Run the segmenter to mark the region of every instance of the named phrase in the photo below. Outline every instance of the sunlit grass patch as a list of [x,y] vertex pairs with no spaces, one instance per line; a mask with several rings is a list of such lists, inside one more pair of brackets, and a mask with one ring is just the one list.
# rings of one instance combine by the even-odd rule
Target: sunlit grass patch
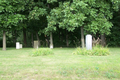
[[56,48],[52,49],[54,55],[45,56],[41,56],[33,57],[28,55],[35,49],[31,48],[24,48],[19,50],[13,49],[9,49],[6,51],[4,51],[0,50],[0,80],[119,80],[120,78],[120,48],[109,48],[111,55],[107,56],[99,56],[73,55],[70,53],[74,52],[75,48]]

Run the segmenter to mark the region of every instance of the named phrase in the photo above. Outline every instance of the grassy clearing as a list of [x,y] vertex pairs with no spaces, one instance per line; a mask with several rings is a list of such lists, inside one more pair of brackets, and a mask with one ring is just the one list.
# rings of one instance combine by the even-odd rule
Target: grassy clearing
[[29,55],[32,51],[34,49],[30,48],[26,48],[18,50],[17,50],[13,48],[8,48],[7,51],[2,51],[2,49],[0,49],[0,80],[94,80],[120,80],[120,48],[110,48],[110,50],[111,54],[107,56],[88,56],[76,55],[72,55],[72,52],[76,49],[74,48],[57,48],[53,49],[54,55],[42,56],[33,57]]

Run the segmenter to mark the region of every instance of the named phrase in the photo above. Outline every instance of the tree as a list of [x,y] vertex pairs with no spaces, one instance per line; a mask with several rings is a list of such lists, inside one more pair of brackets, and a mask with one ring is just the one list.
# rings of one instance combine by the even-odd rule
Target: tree
[[[119,0],[11,0],[5,1],[7,0],[4,0],[0,1],[0,27],[3,31],[3,37],[4,51],[6,48],[5,32],[8,30],[10,30],[14,33],[15,30],[23,30],[24,34],[24,37],[29,37],[26,35],[26,31],[28,31],[37,35],[37,39],[39,40],[41,34],[50,35],[50,45],[53,45],[54,34],[57,35],[55,34],[59,33],[59,36],[61,31],[62,35],[66,35],[63,37],[67,39],[62,42],[65,42],[68,47],[70,45],[68,44],[74,40],[69,41],[68,39],[70,39],[69,35],[73,35],[77,31],[79,30],[80,33],[80,27],[81,29],[81,37],[82,47],[84,47],[84,35],[87,34],[101,34],[101,35],[110,33],[110,28],[112,28],[113,24],[109,21],[112,19],[114,10],[115,11],[119,9],[118,8]],[[26,44],[26,38],[24,38],[24,44]],[[79,40],[76,36],[74,36],[75,38]],[[32,41],[34,37],[35,36],[33,36]]]
[[107,40],[108,41],[106,41],[108,46],[112,46],[113,48],[113,46],[117,47],[120,46],[120,34],[119,36],[120,32],[120,9],[119,7],[119,11],[116,12],[116,10],[113,15],[113,19],[111,21],[113,24],[114,25],[111,29],[111,34],[110,34],[106,36]]
[[108,20],[112,19],[113,13],[113,11],[118,9],[118,2],[120,1],[116,0],[112,1],[114,0],[107,1],[109,0],[80,0],[82,1],[78,0],[67,0],[64,2],[59,2],[59,7],[57,7],[51,10],[50,14],[47,16],[48,22],[48,27],[54,30],[56,30],[56,27],[58,24],[59,28],[65,29],[65,28],[69,31],[74,31],[75,28],[81,27],[81,33],[82,31],[81,35],[82,43],[82,47],[84,47],[84,42],[83,35],[84,37],[83,28],[87,33],[88,34],[92,33],[94,34],[98,33],[105,34],[103,33],[108,34],[110,33],[110,28],[114,25]]
[[24,9],[23,2],[26,2],[23,0],[18,0],[14,1],[14,0],[13,1],[11,0],[5,1],[7,0],[1,0],[0,3],[0,27],[3,31],[3,50],[6,50],[6,34],[5,36],[6,33],[5,32],[9,29],[11,29],[13,25],[16,26],[18,25],[16,24],[24,19],[24,15],[19,14],[19,12],[23,10]]
[[[31,9],[29,14],[28,17],[29,21],[28,19],[29,25],[28,24],[29,30],[30,32],[31,30],[32,36],[34,32],[35,33],[40,47],[40,42],[39,35],[44,32],[44,29],[47,25],[46,14],[47,16],[47,6],[46,8],[47,4],[46,6],[46,1],[34,0],[33,3],[35,4],[32,5],[32,9]],[[32,46],[33,44],[33,37],[32,39]]]

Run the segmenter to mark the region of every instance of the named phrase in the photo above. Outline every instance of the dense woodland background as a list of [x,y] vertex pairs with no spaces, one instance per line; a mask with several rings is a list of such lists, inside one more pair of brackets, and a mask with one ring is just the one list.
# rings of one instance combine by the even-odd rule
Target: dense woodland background
[[[0,0],[0,47],[4,47],[3,46],[3,43],[7,43],[5,45],[8,47],[15,47],[16,43],[17,42],[18,42],[22,43],[24,47],[33,47],[33,43],[34,39],[39,41],[39,46],[42,47],[48,47],[51,45],[50,44],[55,46],[53,47],[73,47],[84,46],[84,39],[86,34],[91,34],[96,42],[99,38],[101,44],[104,46],[120,47],[120,4],[119,0]],[[6,35],[6,40],[5,38]]]

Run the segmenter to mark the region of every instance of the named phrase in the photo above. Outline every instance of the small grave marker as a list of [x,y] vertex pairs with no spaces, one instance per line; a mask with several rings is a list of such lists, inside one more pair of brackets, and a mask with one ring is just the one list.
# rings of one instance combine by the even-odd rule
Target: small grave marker
[[19,44],[19,48],[22,48],[22,44]]
[[34,48],[38,49],[38,41],[34,41]]

